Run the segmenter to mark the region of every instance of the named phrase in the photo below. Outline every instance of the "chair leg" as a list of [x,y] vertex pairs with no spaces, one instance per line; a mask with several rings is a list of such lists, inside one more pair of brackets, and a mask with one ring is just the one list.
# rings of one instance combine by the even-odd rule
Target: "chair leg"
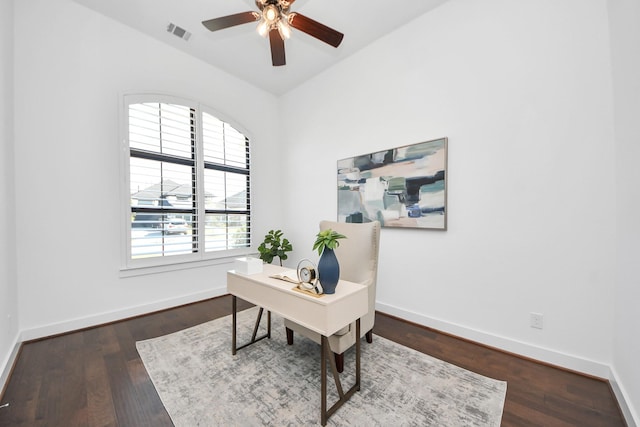
[[336,364],[336,368],[339,373],[342,373],[344,370],[344,353],[339,354],[335,353],[334,352],[334,356]]
[[[336,368],[339,373],[342,373],[344,370],[344,353],[339,354],[335,353],[334,354],[336,364]],[[373,335],[373,330],[371,330],[366,333],[366,339],[368,343],[372,343]]]
[[[336,364],[336,368],[339,373],[342,373],[344,370],[344,353],[338,354],[334,352],[334,356]],[[288,346],[293,344],[294,331],[289,328],[284,328],[286,329],[287,342]],[[366,333],[366,338],[368,343],[372,343],[372,329]]]

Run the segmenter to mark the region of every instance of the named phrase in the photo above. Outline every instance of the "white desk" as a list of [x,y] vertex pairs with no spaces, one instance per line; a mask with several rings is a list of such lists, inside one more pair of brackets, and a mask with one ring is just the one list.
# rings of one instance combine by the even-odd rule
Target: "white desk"
[[[243,275],[230,270],[227,275],[227,290],[233,297],[233,332],[232,353],[248,345],[270,336],[270,314],[273,312],[318,333],[322,336],[321,343],[321,424],[325,425],[328,418],[360,388],[360,339],[356,339],[356,380],[351,389],[344,393],[327,338],[345,326],[356,320],[356,337],[360,337],[360,318],[368,312],[368,288],[363,285],[341,280],[338,284],[335,294],[316,297],[293,290],[296,284],[268,277],[288,269],[265,263],[263,272],[251,275]],[[240,347],[236,346],[236,296],[261,307],[251,342]],[[340,398],[330,409],[326,409],[326,366],[327,358],[330,363],[334,379]],[[268,310],[268,331],[266,335],[256,339],[256,334],[263,310]]]

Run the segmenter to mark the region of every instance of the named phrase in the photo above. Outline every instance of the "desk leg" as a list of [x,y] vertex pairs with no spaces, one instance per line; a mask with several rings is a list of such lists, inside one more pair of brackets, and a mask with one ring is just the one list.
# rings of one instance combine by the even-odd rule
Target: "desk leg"
[[236,355],[236,350],[237,352],[236,345],[236,339],[237,317],[237,298],[234,294],[232,297],[232,355]]
[[240,346],[237,345],[237,297],[232,294],[232,355],[236,355],[237,351],[248,346],[265,338],[271,338],[271,312],[267,310],[267,332],[263,335],[259,337],[256,336],[260,325],[264,308],[260,307],[259,312],[254,327],[251,339],[248,343]]
[[361,332],[360,317],[356,321],[356,378],[356,382],[355,386],[357,391],[361,390],[360,389],[361,381],[361,345],[360,330]]
[[[356,392],[360,390],[361,382],[361,364],[360,319],[356,319],[356,341],[355,345],[356,349],[355,359],[355,384],[345,393],[344,393],[333,355],[330,348],[329,342],[327,337],[321,335],[321,425],[325,427],[329,417],[347,401]],[[327,359],[331,364],[331,368],[339,398],[328,410],[327,408],[327,371],[326,367]]]
[[327,419],[327,383],[326,374],[327,376],[326,367],[326,354],[328,350],[328,340],[326,336],[321,336],[321,425],[326,427]]

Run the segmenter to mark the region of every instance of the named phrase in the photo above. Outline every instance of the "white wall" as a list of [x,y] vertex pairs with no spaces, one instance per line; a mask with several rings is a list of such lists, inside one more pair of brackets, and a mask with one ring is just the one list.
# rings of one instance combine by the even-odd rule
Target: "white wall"
[[[291,238],[298,249],[292,257],[312,256],[310,249],[319,219],[336,217],[336,163],[338,159],[445,136],[449,137],[448,231],[382,229],[377,302],[380,310],[549,362],[606,377],[612,360],[613,294],[615,275],[615,184],[611,76],[606,2],[599,0],[486,0],[452,0],[419,18],[283,97],[281,116],[287,118],[285,139],[288,166],[285,177],[287,223],[292,225]],[[529,327],[529,312],[544,313],[544,330]]]
[[[634,263],[637,253],[637,177],[638,104],[638,57],[628,57],[628,50],[638,52],[638,0],[610,1],[612,32],[616,122],[614,127],[607,8],[605,0],[451,1],[355,55],[279,100],[224,73],[67,0],[0,0],[0,160],[3,166],[0,200],[14,198],[13,173],[15,169],[15,208],[0,206],[0,360],[11,353],[18,322],[3,322],[7,314],[16,315],[19,288],[20,327],[27,339],[223,293],[225,265],[129,278],[120,278],[120,207],[118,156],[118,101],[123,91],[155,90],[199,99],[214,107],[253,136],[255,229],[257,241],[270,228],[282,228],[297,248],[290,261],[315,256],[310,250],[319,219],[336,217],[335,160],[444,136],[449,136],[449,230],[445,232],[383,229],[378,299],[381,310],[509,350],[604,377],[611,365],[628,402],[638,402],[639,388],[637,326],[638,277]],[[544,313],[546,326],[541,332],[527,326],[531,311]],[[16,7],[15,77],[13,73],[12,7]],[[281,177],[270,175],[282,159],[287,165]],[[282,122],[272,113],[279,105]]]
[[6,367],[7,363],[14,353],[18,337],[18,330],[17,313],[18,307],[15,260],[15,221],[13,175],[13,64],[13,0],[0,0],[0,202],[0,247],[0,391],[8,374]]
[[617,263],[618,273],[615,300],[613,368],[618,380],[614,387],[620,387],[620,392],[625,394],[629,407],[624,409],[634,416],[636,423],[640,425],[640,368],[637,363],[640,358],[640,341],[638,337],[640,326],[640,312],[637,305],[640,300],[640,275],[638,269],[640,230],[640,187],[640,170],[637,163],[640,158],[640,120],[640,79],[640,0],[609,0],[609,4],[612,47],[615,104],[616,161],[616,183],[618,202],[617,217]]
[[159,42],[68,0],[23,0],[16,2],[15,41],[16,63],[15,90],[16,177],[17,241],[17,268],[19,281],[20,325],[25,339],[49,334],[225,293],[227,264],[150,275],[120,278],[121,237],[119,232],[122,219],[119,160],[119,113],[120,93],[132,91],[157,91],[199,100],[221,112],[223,117],[252,136],[254,203],[257,207],[253,225],[258,238],[281,220],[278,186],[273,186],[270,175],[273,165],[278,166],[278,127],[274,114],[277,104],[276,98]]

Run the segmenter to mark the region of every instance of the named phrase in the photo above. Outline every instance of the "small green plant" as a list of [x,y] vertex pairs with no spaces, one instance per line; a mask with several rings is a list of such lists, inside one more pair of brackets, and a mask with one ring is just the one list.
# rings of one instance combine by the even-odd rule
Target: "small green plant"
[[313,246],[313,250],[318,250],[318,254],[321,255],[325,248],[325,247],[333,250],[339,246],[339,240],[347,237],[330,229],[329,229],[318,232],[316,240]]
[[282,261],[288,259],[287,252],[294,250],[288,239],[283,238],[283,232],[280,230],[270,230],[265,236],[263,241],[258,248],[260,254],[259,258],[267,263],[271,263],[275,257],[279,257],[280,264],[282,267]]

